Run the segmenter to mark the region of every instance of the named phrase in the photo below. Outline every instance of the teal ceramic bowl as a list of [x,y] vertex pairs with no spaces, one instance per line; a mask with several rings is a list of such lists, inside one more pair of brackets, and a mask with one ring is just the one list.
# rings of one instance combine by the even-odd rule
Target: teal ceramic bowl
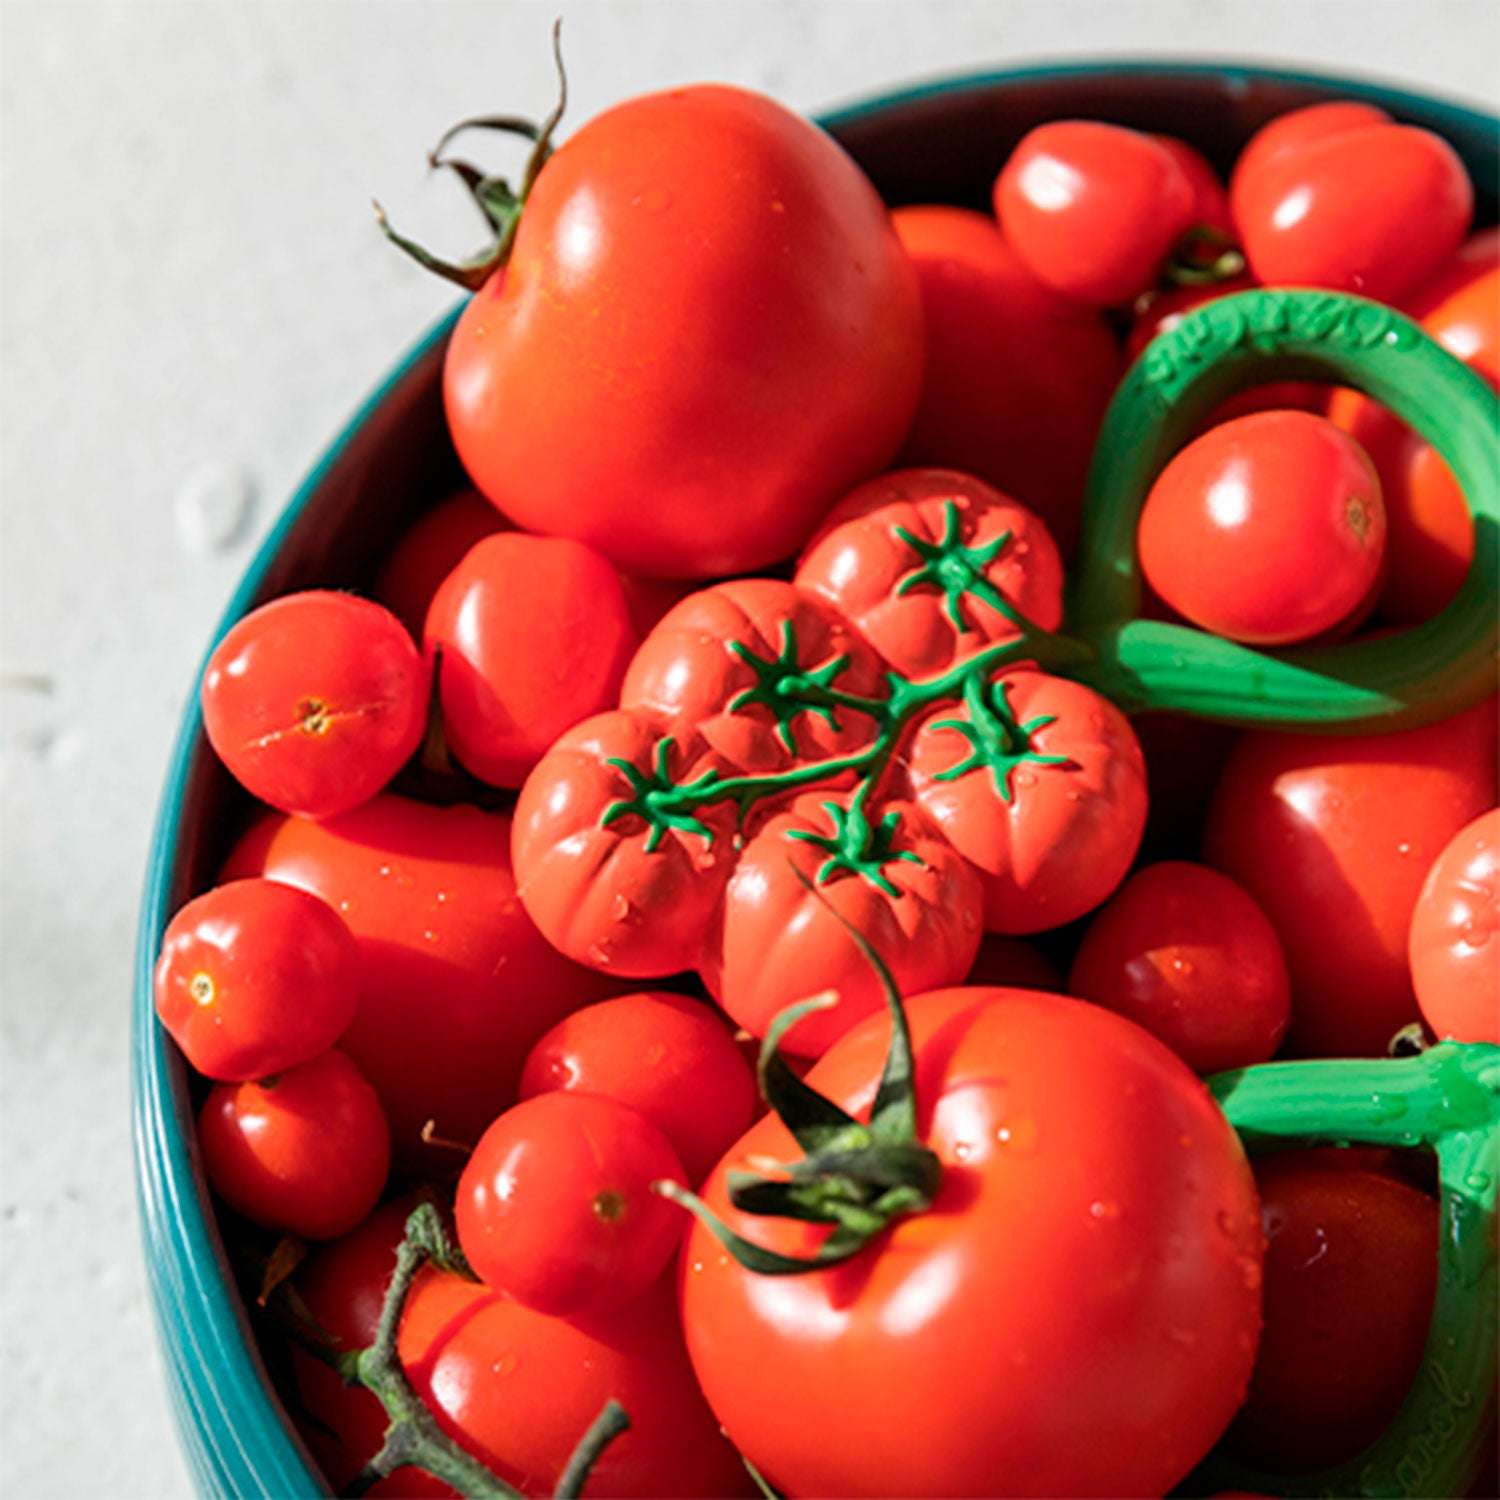
[[[249,807],[207,747],[194,694],[171,755],[150,859],[139,933],[134,1002],[132,1103],[136,1167],[148,1276],[172,1400],[191,1470],[203,1495],[288,1499],[329,1494],[271,1384],[234,1285],[195,1148],[188,1070],[154,1019],[150,975],[163,928],[176,907],[210,883]],[[944,201],[983,207],[996,170],[1021,134],[1047,119],[1082,115],[1175,134],[1193,141],[1223,170],[1251,131],[1286,110],[1336,97],[1364,99],[1445,136],[1463,157],[1478,190],[1477,222],[1494,223],[1500,168],[1500,124],[1493,116],[1383,86],[1319,76],[1231,66],[1131,62],[1070,64],[964,76],[885,94],[829,115],[821,121],[858,159],[889,202]],[[443,425],[438,378],[452,314],[402,358],[313,468],[244,576],[220,624],[218,635],[249,610],[282,592],[314,586],[360,587],[408,520],[458,481],[459,471]]]

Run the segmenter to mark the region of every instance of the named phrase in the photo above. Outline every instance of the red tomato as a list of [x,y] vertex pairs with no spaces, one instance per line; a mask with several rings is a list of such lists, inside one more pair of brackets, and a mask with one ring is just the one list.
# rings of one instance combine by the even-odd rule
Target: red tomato
[[1290,988],[1285,960],[1274,929],[1254,901],[1233,881],[1204,865],[1171,861],[1146,866],[1133,873],[1089,925],[1070,970],[1068,991],[1126,1016],[1159,1038],[1200,1075],[1264,1062],[1274,1054],[1286,1030],[1290,1011]]
[[[920,995],[906,1003],[914,1041],[920,1135],[943,1163],[933,1209],[899,1219],[851,1262],[808,1274],[763,1277],[742,1269],[699,1224],[684,1249],[679,1285],[689,1349],[703,1389],[729,1436],[781,1493],[810,1496],[1163,1495],[1208,1451],[1244,1395],[1259,1332],[1262,1238],[1253,1182],[1234,1131],[1189,1070],[1144,1031],[1094,1006],[1024,991],[965,989]],[[781,1121],[769,1116],[753,1127],[708,1182],[706,1200],[740,1234],[789,1256],[812,1253],[826,1227],[736,1212],[727,1201],[725,1173],[762,1159],[794,1160],[796,1147]],[[891,1029],[882,1015],[846,1035],[809,1073],[808,1083],[860,1119],[870,1110]]]
[[439,651],[438,682],[446,740],[455,757],[474,775],[497,786],[517,787],[561,732],[614,703],[627,662],[638,644],[621,578],[607,559],[592,549],[572,540],[505,533],[478,542],[443,582],[427,615],[425,639],[428,652]]
[[472,1142],[513,1098],[522,1062],[530,1046],[565,1013],[606,993],[609,985],[559,956],[545,941],[520,904],[510,858],[511,819],[468,806],[441,808],[385,796],[344,817],[322,824],[293,819],[271,821],[250,830],[229,865],[237,873],[255,873],[311,892],[339,911],[360,945],[360,1007],[341,1044],[375,1085],[391,1123],[399,1160],[410,1165],[421,1161],[420,1131],[430,1118],[443,1138]]
[[858,488],[836,505],[802,556],[795,576],[797,585],[824,598],[842,612],[895,670],[914,679],[936,674],[991,643],[1016,638],[1020,628],[994,603],[997,599],[1047,631],[1062,625],[1062,561],[1050,536],[1036,515],[973,477],[949,470],[922,469],[891,472]]
[[400,622],[379,604],[341,593],[309,590],[275,600],[239,620],[216,646],[204,674],[201,695],[205,732],[219,757],[244,788],[273,807],[311,817],[330,817],[357,807],[380,791],[414,752],[426,726],[429,668]]
[[311,1059],[334,1045],[356,1012],[360,957],[354,939],[336,912],[315,897],[268,881],[248,879],[220,886],[190,901],[174,916],[164,935],[154,978],[155,1007],[159,1017],[196,1071],[218,1080],[241,1081],[263,1077]]
[[1031,989],[1052,993],[1063,993],[1064,987],[1062,975],[1052,961],[1031,944],[1021,939],[986,932],[981,941],[977,955],[966,981],[969,986],[994,986]]
[[485,284],[458,320],[445,358],[444,395],[454,445],[477,486],[523,528],[586,540],[621,565],[655,576],[708,576],[749,570],[795,552],[832,498],[889,464],[911,420],[920,387],[922,324],[916,281],[871,184],[824,132],[763,96],[725,86],[697,86],[636,98],[597,116],[566,141],[545,166],[527,202],[508,265]]
[[759,1099],[751,1069],[728,1029],[709,1004],[661,990],[621,996],[584,1008],[561,1021],[534,1046],[523,1069],[520,1090],[522,1100],[559,1090],[602,1096],[631,1107],[656,1125],[672,1144],[692,1185],[696,1186],[753,1119]]
[[1336,626],[1369,598],[1379,579],[1385,553],[1385,515],[1375,468],[1355,442],[1325,419],[1298,411],[1262,412],[1224,423],[1192,441],[1167,464],[1152,486],[1141,514],[1138,537],[1141,565],[1147,581],[1166,603],[1194,624],[1234,640],[1269,646],[1307,640]]
[[788,1005],[825,993],[837,996],[837,1004],[801,1019],[785,1038],[785,1049],[799,1056],[817,1056],[854,1024],[885,1004],[877,973],[849,935],[846,924],[861,932],[887,965],[903,994],[961,981],[972,966],[981,932],[979,887],[973,873],[913,805],[897,802],[878,805],[867,821],[875,831],[858,869],[835,862],[833,846],[850,817],[850,797],[808,792],[761,824],[734,869],[703,951],[702,977],[731,1019],[761,1038]]
[[1373,105],[1351,101],[1334,101],[1294,110],[1273,119],[1252,135],[1237,159],[1230,180],[1231,211],[1237,221],[1244,215],[1247,189],[1259,173],[1284,154],[1297,152],[1317,141],[1369,126],[1387,124],[1391,120],[1385,111]]
[[1005,235],[1032,274],[1052,288],[1088,306],[1124,306],[1155,283],[1159,271],[1182,234],[1194,224],[1198,186],[1183,169],[1177,154],[1155,137],[1115,125],[1085,120],[1064,120],[1036,127],[1019,143],[994,184],[994,208]]
[[[1190,184],[1193,195],[1193,208],[1190,229],[1205,228],[1214,231],[1232,244],[1235,240],[1235,230],[1225,188],[1211,164],[1202,154],[1185,141],[1171,135],[1155,134],[1149,137],[1170,154]],[[1210,251],[1205,258],[1211,263],[1215,257]]]
[[373,596],[396,615],[415,638],[421,638],[431,601],[443,581],[474,544],[507,528],[508,523],[491,504],[475,491],[465,488],[448,497],[420,517],[405,531],[381,567],[372,589]]
[[260,1226],[312,1239],[331,1239],[348,1232],[369,1214],[382,1194],[390,1164],[390,1134],[377,1095],[355,1065],[339,1051],[330,1051],[259,1083],[216,1084],[203,1105],[198,1122],[198,1139],[209,1184],[230,1207]]
[[1102,416],[1122,371],[1121,353],[1113,333],[1098,314],[1070,303],[1035,279],[987,216],[950,206],[896,209],[891,219],[919,277],[926,323],[926,359],[921,400],[901,456],[908,464],[945,466],[977,475],[1040,514],[1067,556],[1076,546],[1087,467]]
[[1424,876],[1451,836],[1496,803],[1497,715],[1493,698],[1447,721],[1397,733],[1357,737],[1255,732],[1240,737],[1217,788],[1205,832],[1205,858],[1243,885],[1271,920],[1281,940],[1293,983],[1292,1055],[1380,1055],[1397,1029],[1418,1018],[1406,957],[1410,923]]
[[1124,714],[1083,685],[1027,669],[1006,675],[991,686],[988,704],[1003,708],[1007,719],[976,727],[969,707],[937,709],[920,723],[906,756],[917,801],[982,877],[986,930],[1020,935],[1060,926],[1100,904],[1122,880],[1139,846],[1147,808],[1144,760]]
[[1494,809],[1467,824],[1446,845],[1427,874],[1412,917],[1408,950],[1413,986],[1424,1017],[1436,1035],[1466,1041],[1500,1043],[1500,809]]
[[1232,1446],[1259,1466],[1284,1471],[1304,1470],[1349,1460],[1377,1438],[1395,1414],[1417,1374],[1433,1307],[1438,1247],[1438,1204],[1418,1190],[1385,1174],[1305,1160],[1306,1153],[1291,1150],[1265,1159],[1255,1166],[1266,1236],[1264,1328],[1246,1405],[1230,1430]]

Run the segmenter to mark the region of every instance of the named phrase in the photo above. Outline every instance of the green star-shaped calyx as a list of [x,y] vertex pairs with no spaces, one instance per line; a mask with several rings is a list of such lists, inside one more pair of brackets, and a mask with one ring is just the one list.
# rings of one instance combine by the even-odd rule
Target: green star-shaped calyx
[[963,695],[968,718],[935,720],[932,728],[952,729],[965,737],[971,752],[962,762],[934,776],[937,781],[954,781],[972,771],[987,767],[1002,801],[1008,804],[1014,799],[1011,779],[1015,769],[1025,763],[1049,766],[1070,764],[1069,757],[1042,753],[1034,745],[1034,736],[1056,719],[1056,715],[1038,715],[1024,722],[1017,720],[1008,703],[1009,684],[1002,678],[986,687],[978,677],[968,678]]
[[644,851],[651,854],[657,850],[669,830],[695,834],[712,845],[714,832],[691,812],[696,800],[714,788],[721,778],[718,771],[711,768],[689,783],[675,783],[670,776],[670,758],[676,742],[666,735],[656,744],[651,774],[644,773],[629,760],[616,757],[607,758],[606,763],[620,772],[630,787],[630,796],[611,803],[601,817],[601,826],[607,827],[619,819],[631,815],[641,817],[650,827]]
[[817,871],[817,885],[827,884],[841,872],[857,874],[893,897],[901,893],[883,871],[883,865],[897,860],[921,864],[921,859],[911,850],[895,850],[894,843],[900,824],[899,813],[892,808],[877,824],[871,824],[858,797],[847,807],[831,800],[822,804],[833,824],[832,835],[822,835],[809,830],[794,829],[787,832],[786,837],[822,848],[828,855]]
[[934,586],[945,594],[945,608],[956,631],[961,634],[979,627],[964,618],[964,599],[971,595],[986,603],[1020,629],[1024,624],[1022,616],[987,577],[986,570],[1013,539],[1010,529],[983,546],[969,547],[962,541],[962,522],[958,503],[949,499],[944,507],[944,535],[936,542],[928,542],[899,525],[893,533],[921,559],[920,565],[901,580],[895,592],[902,597],[921,586]]
[[798,754],[792,720],[800,713],[819,714],[835,732],[840,728],[831,703],[815,701],[820,692],[827,692],[849,664],[850,656],[841,653],[815,669],[803,671],[799,663],[796,630],[791,618],[782,622],[780,653],[774,658],[763,658],[742,642],[730,642],[730,650],[755,673],[756,683],[735,695],[728,705],[729,712],[738,712],[756,703],[767,708],[776,720],[778,737],[789,754]]

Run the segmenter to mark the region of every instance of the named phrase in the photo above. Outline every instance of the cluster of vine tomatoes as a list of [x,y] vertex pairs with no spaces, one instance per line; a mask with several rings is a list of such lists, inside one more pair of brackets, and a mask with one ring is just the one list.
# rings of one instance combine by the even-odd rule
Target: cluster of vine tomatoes
[[[1500,243],[1468,232],[1473,191],[1447,144],[1363,104],[1327,103],[1274,120],[1248,142],[1227,187],[1186,142],[1082,120],[1040,126],[997,166],[993,217],[942,205],[886,209],[854,163],[825,135],[758,95],[704,86],[627,102],[552,150],[545,128],[521,193],[458,164],[508,251],[458,319],[443,378],[452,439],[476,487],[434,505],[383,561],[369,598],[312,590],[258,608],[219,643],[201,683],[205,730],[224,765],[265,808],[164,936],[155,987],[160,1018],[205,1079],[198,1137],[210,1185],[259,1229],[327,1243],[296,1274],[297,1316],[343,1350],[371,1344],[415,1185],[437,1190],[473,1276],[437,1266],[418,1275],[399,1322],[398,1361],[445,1434],[523,1493],[548,1493],[604,1400],[621,1401],[632,1424],[597,1460],[590,1494],[749,1494],[750,1470],[784,1494],[1165,1494],[1217,1444],[1287,1470],[1347,1459],[1379,1434],[1411,1381],[1432,1301],[1438,1210],[1419,1169],[1388,1152],[1287,1152],[1251,1166],[1199,1076],[1283,1056],[1379,1055],[1408,1022],[1465,1040],[1496,1040],[1500,905],[1494,700],[1426,728],[1337,739],[1140,720],[1072,678],[1059,639],[1089,447],[1128,357],[1197,304],[1251,285],[1295,284],[1356,291],[1402,306],[1492,382],[1500,380]],[[1435,453],[1368,397],[1286,382],[1235,398],[1159,474],[1138,529],[1150,609],[1234,640],[1273,647],[1428,619],[1455,593],[1476,543],[1462,496]],[[381,1448],[381,1405],[294,1348],[295,1407],[332,1484],[347,1485]],[[881,1056],[897,1056],[882,974],[907,998],[910,1076],[882,1082]],[[409,1465],[382,1476],[374,1494],[450,1493]],[[795,1151],[844,1153],[800,1199]]]

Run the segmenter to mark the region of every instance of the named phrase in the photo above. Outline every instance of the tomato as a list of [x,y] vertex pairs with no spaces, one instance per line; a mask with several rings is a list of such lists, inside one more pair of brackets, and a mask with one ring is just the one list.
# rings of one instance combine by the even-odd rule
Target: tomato
[[332,1239],[349,1231],[370,1213],[382,1193],[390,1164],[390,1136],[377,1094],[353,1063],[339,1051],[330,1051],[260,1082],[217,1084],[207,1097],[198,1119],[198,1139],[208,1182],[230,1207],[260,1226],[312,1239]]
[[426,649],[439,652],[438,683],[446,740],[454,756],[476,776],[495,785],[517,787],[560,733],[614,703],[627,662],[638,644],[621,578],[606,557],[571,540],[504,533],[479,541],[441,584],[426,618]]
[[1061,626],[1063,570],[1057,548],[1037,516],[979,480],[952,470],[922,469],[893,472],[862,485],[836,505],[800,559],[796,584],[832,603],[896,671],[915,679],[938,673],[989,644],[1018,637],[1019,627],[997,602],[1049,631]]
[[[780,1492],[795,1495],[1163,1495],[1207,1452],[1244,1396],[1259,1330],[1262,1239],[1253,1182],[1236,1136],[1199,1082],[1155,1039],[1115,1015],[1065,998],[997,989],[958,989],[915,996],[906,1007],[914,1037],[919,1135],[942,1161],[932,1210],[900,1218],[850,1262],[806,1274],[759,1277],[732,1260],[700,1223],[684,1247],[679,1286],[688,1345],[701,1386],[730,1437]],[[705,1199],[739,1233],[782,1254],[808,1255],[827,1231],[822,1226],[740,1213],[728,1204],[725,1173],[760,1160],[793,1161],[796,1147],[781,1121],[768,1116],[750,1130],[708,1182]],[[891,1029],[885,1016],[871,1018],[840,1041],[808,1074],[808,1083],[862,1120],[871,1108]]]
[[1225,188],[1211,164],[1197,149],[1177,137],[1154,133],[1150,138],[1171,156],[1189,182],[1194,197],[1190,228],[1211,230],[1224,243],[1207,246],[1207,255],[1198,257],[1212,263],[1215,249],[1222,250],[1235,241],[1235,229]]
[[868,179],[826,133],[763,96],[724,86],[698,86],[638,97],[584,124],[547,162],[527,200],[508,265],[479,290],[455,326],[445,362],[443,397],[459,457],[480,490],[523,528],[587,541],[621,565],[655,576],[708,576],[746,571],[795,552],[834,497],[889,464],[911,420],[921,380],[921,312],[915,277]]
[[1385,515],[1375,468],[1355,442],[1325,419],[1297,411],[1263,412],[1226,422],[1192,441],[1169,462],[1151,487],[1139,523],[1139,553],[1145,578],[1164,601],[1190,621],[1229,639],[1264,645],[1286,644],[1315,637],[1349,617],[1376,588],[1385,556]]
[[1051,993],[1062,993],[1064,989],[1062,976],[1053,962],[1031,944],[1020,939],[987,932],[982,938],[977,955],[966,981],[970,986],[992,986],[1033,989]]
[[1299,151],[1320,140],[1370,126],[1389,124],[1389,115],[1377,106],[1353,101],[1333,101],[1305,107],[1275,117],[1252,135],[1237,157],[1230,179],[1230,200],[1232,215],[1237,220],[1244,216],[1248,189],[1259,173],[1278,158]]
[[1064,119],[1039,126],[1023,137],[993,186],[994,208],[1005,235],[1032,274],[1054,289],[1088,306],[1123,306],[1152,286],[1178,239],[1194,224],[1199,185],[1184,171],[1176,152],[1154,137],[1119,126],[1093,121]]
[[464,488],[451,495],[422,515],[407,529],[383,563],[372,588],[373,597],[390,609],[416,638],[421,639],[431,600],[444,580],[474,544],[507,528],[507,521],[475,490]]
[[[866,818],[849,796],[807,793],[761,823],[739,858],[705,944],[701,972],[706,986],[736,1023],[761,1038],[786,1006],[828,992],[838,1003],[799,1020],[782,1045],[797,1056],[817,1056],[861,1018],[880,1009],[884,1002],[877,974],[849,935],[848,925],[860,931],[886,964],[903,994],[961,981],[971,968],[979,941],[981,897],[975,875],[913,805],[901,802],[877,805]],[[862,853],[842,853],[858,846],[861,825],[869,829]]]
[[918,274],[926,323],[926,359],[920,403],[901,456],[907,464],[945,466],[976,475],[1039,513],[1067,556],[1075,549],[1088,462],[1104,411],[1123,369],[1118,343],[1102,317],[1046,288],[1028,271],[988,216],[944,205],[896,209],[891,221]]
[[608,983],[563,959],[548,945],[520,904],[509,853],[511,819],[469,806],[439,808],[388,795],[340,818],[320,824],[297,819],[275,819],[251,829],[229,863],[233,873],[257,873],[318,895],[341,914],[360,946],[360,1006],[341,1044],[379,1091],[403,1165],[422,1161],[421,1129],[430,1118],[444,1139],[472,1142],[514,1097],[521,1065],[530,1046],[565,1013],[608,992]]
[[633,1108],[657,1126],[670,1142],[685,1169],[690,1185],[696,1186],[750,1122],[757,1110],[758,1096],[751,1069],[722,1020],[707,1003],[661,990],[618,996],[583,1009],[562,1020],[534,1046],[523,1069],[519,1095],[523,1100],[556,1090],[603,1096]]
[[1334,737],[1284,733],[1249,733],[1239,738],[1215,793],[1205,832],[1205,858],[1247,889],[1275,926],[1288,963],[1293,993],[1291,1055],[1383,1055],[1394,1032],[1418,1017],[1407,962],[1407,943],[1412,916],[1425,875],[1451,836],[1496,803],[1497,714],[1493,698],[1449,720],[1393,734]]
[[1324,287],[1395,303],[1433,273],[1459,247],[1473,212],[1473,189],[1459,156],[1442,138],[1427,130],[1368,119],[1347,111],[1339,116],[1324,113],[1301,126],[1282,121],[1268,128],[1279,132],[1269,146],[1252,137],[1232,180],[1232,206],[1250,267],[1261,284]]
[[1468,1041],[1500,1043],[1500,808],[1483,814],[1454,835],[1428,871],[1412,917],[1408,949],[1413,986],[1424,1017],[1436,1036]]
[[1145,866],[1131,875],[1091,922],[1071,966],[1068,991],[1126,1016],[1159,1038],[1200,1075],[1264,1062],[1274,1054],[1288,1025],[1291,987],[1276,931],[1252,899],[1232,880],[1207,867],[1181,860]]
[[239,620],[217,645],[206,666],[201,692],[204,727],[212,747],[236,779],[255,796],[281,810],[316,817],[331,817],[366,802],[384,787],[416,749],[425,728],[429,670],[401,623],[380,605],[339,592],[309,591],[276,599]]
[[1246,1404],[1229,1433],[1233,1447],[1260,1466],[1280,1470],[1304,1470],[1351,1459],[1379,1436],[1396,1412],[1418,1371],[1435,1297],[1439,1204],[1418,1190],[1385,1174],[1306,1160],[1308,1153],[1290,1150],[1265,1159],[1255,1166],[1266,1235],[1264,1329]]
[[820,761],[861,748],[876,732],[869,716],[854,710],[783,710],[777,686],[786,677],[808,677],[824,686],[865,697],[885,696],[884,673],[876,655],[837,609],[815,595],[782,580],[754,578],[727,582],[689,596],[665,615],[629,663],[619,701],[625,710],[648,710],[692,723],[712,750],[739,771],[759,774],[783,770],[801,760]]
[[1111,703],[1079,683],[1024,669],[1002,677],[989,687],[976,725],[976,704],[936,710],[920,722],[905,758],[917,801],[958,851],[979,871],[984,892],[986,930],[1013,934],[1036,932],[1067,923],[1102,902],[1122,880],[1140,843],[1147,807],[1144,760],[1128,721]]
[[360,958],[353,937],[336,912],[317,898],[267,881],[250,879],[220,886],[190,901],[174,916],[164,935],[154,977],[155,1006],[158,1016],[198,1073],[230,1082],[259,1078],[309,1060],[333,1046],[355,1014]]

